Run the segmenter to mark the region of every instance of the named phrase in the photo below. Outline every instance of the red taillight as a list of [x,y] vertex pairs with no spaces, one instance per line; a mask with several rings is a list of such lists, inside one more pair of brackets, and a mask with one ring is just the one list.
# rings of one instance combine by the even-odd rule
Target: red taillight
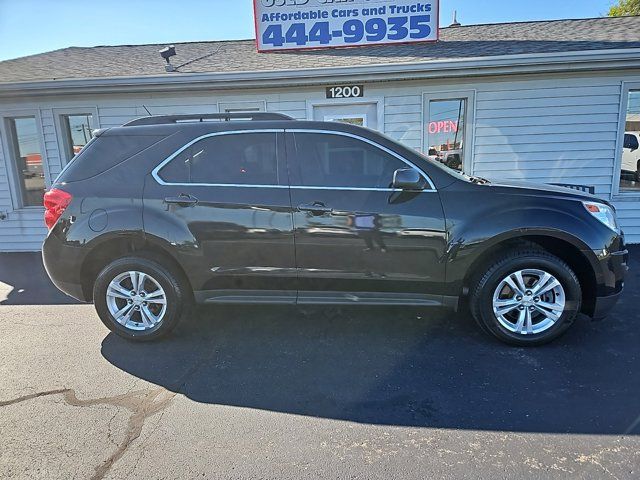
[[50,230],[54,226],[73,198],[72,195],[62,190],[54,188],[44,194],[44,205],[46,210],[44,218],[47,226]]

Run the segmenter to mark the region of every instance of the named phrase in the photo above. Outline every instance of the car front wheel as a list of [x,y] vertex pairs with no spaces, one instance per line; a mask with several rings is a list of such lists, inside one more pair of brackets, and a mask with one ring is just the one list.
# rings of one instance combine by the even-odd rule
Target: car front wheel
[[483,329],[505,343],[518,346],[537,346],[554,340],[564,333],[574,322],[581,305],[581,289],[579,281],[573,271],[563,260],[542,250],[521,249],[510,252],[497,260],[479,279],[471,296],[471,308],[473,316]]
[[169,269],[149,259],[137,257],[129,257],[116,260],[105,267],[99,274],[94,285],[94,301],[97,312],[103,322],[111,331],[129,340],[142,341],[154,340],[168,334],[177,324],[186,311],[188,304],[186,290],[183,280]]

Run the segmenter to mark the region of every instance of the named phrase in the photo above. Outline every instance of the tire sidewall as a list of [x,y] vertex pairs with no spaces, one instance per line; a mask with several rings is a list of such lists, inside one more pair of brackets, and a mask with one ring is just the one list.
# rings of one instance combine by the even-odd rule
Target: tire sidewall
[[[550,342],[564,333],[573,323],[580,308],[581,300],[581,291],[579,283],[575,275],[564,262],[534,255],[528,255],[511,259],[494,270],[482,287],[482,293],[479,302],[479,313],[483,324],[488,331],[500,339],[508,343],[523,346],[529,345],[534,346]],[[566,306],[562,315],[555,325],[544,332],[532,335],[522,335],[511,332],[501,325],[493,311],[493,295],[500,282],[510,274],[523,269],[537,269],[545,271],[556,277],[564,289],[566,298]]]
[[[141,341],[155,339],[167,334],[175,327],[181,317],[184,303],[183,293],[177,280],[170,271],[152,261],[142,258],[124,258],[113,262],[102,270],[98,276],[94,285],[93,299],[96,310],[103,323],[113,332],[127,339]],[[107,289],[111,281],[120,274],[128,271],[139,271],[153,277],[161,286],[165,292],[167,300],[167,308],[161,323],[157,326],[150,330],[142,331],[131,330],[118,323],[108,309],[106,298]]]

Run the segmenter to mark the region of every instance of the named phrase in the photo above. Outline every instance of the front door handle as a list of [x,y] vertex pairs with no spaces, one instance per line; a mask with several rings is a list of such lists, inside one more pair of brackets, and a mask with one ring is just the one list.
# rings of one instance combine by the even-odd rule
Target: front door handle
[[191,195],[183,194],[178,195],[180,196],[172,197],[166,197],[164,200],[165,203],[169,205],[173,204],[185,207],[189,206],[193,206],[198,203],[198,199]]
[[309,212],[315,215],[320,215],[329,214],[333,212],[332,208],[327,206],[321,202],[313,202],[315,203],[305,204],[298,206],[298,210],[302,212]]

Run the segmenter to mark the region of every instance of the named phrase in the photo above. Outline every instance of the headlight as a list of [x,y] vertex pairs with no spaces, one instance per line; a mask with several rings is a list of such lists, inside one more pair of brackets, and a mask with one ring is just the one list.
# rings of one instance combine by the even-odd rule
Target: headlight
[[619,231],[615,211],[609,206],[601,203],[593,202],[582,202],[587,211],[590,213],[601,222],[613,230],[617,232]]

